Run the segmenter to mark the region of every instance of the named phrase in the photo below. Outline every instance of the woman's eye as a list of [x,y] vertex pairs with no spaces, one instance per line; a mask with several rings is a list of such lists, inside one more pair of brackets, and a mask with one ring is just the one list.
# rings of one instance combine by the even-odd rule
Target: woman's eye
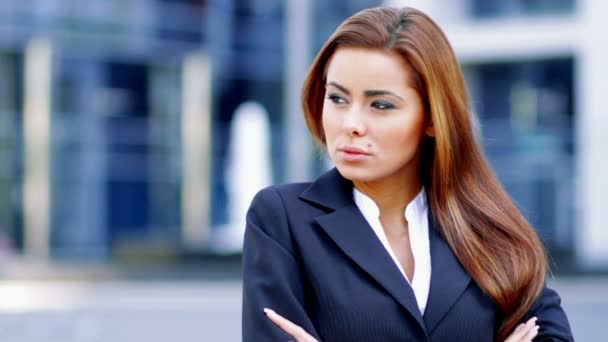
[[342,97],[336,94],[329,94],[327,98],[332,102],[335,104],[342,104],[346,103],[346,100]]
[[376,109],[383,110],[394,109],[395,107],[394,105],[388,102],[384,101],[375,101],[372,103],[372,107]]

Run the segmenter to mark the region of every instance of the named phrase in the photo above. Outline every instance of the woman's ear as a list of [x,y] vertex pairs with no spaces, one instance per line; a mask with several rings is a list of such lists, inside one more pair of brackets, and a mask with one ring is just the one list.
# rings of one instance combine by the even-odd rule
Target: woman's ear
[[435,137],[435,131],[434,126],[432,120],[429,120],[425,129],[425,133],[426,135],[431,137]]

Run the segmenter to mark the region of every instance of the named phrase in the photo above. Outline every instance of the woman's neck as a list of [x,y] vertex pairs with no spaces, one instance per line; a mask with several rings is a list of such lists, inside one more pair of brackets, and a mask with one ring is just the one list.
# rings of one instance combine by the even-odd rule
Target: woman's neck
[[353,181],[353,183],[356,188],[374,201],[378,207],[381,213],[403,213],[408,204],[413,200],[420,191],[423,186],[419,179],[414,181],[394,183],[396,182],[363,182]]

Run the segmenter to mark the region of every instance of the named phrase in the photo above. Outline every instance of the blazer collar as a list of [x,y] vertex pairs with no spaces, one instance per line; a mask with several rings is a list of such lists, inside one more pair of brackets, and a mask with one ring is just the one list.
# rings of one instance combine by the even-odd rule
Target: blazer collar
[[323,206],[329,209],[337,209],[354,204],[354,201],[352,197],[352,190],[353,186],[352,182],[341,175],[336,168],[332,168],[332,169],[323,174],[304,191],[300,196],[300,198]]
[[340,175],[334,167],[314,182],[299,196],[303,199],[331,210],[329,213],[315,217],[315,220],[340,249],[389,293],[418,322],[419,326],[429,334],[447,313],[467,286],[471,279],[451,250],[442,235],[440,227],[435,225],[429,207],[429,234],[431,253],[431,279],[429,295],[423,318],[420,312],[412,289],[404,279],[396,265],[359,210],[352,197],[352,183]]

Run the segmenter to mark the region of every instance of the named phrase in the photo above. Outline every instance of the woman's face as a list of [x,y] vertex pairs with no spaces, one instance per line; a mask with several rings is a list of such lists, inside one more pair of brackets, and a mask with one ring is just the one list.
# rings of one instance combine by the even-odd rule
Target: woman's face
[[425,116],[423,102],[417,91],[412,87],[413,69],[395,52],[371,49],[341,47],[337,49],[327,67],[325,99],[323,104],[322,123],[329,155],[342,175],[354,182],[373,182],[391,180],[410,181],[412,177],[418,177],[418,168],[422,138],[425,134],[433,135],[433,129]]

